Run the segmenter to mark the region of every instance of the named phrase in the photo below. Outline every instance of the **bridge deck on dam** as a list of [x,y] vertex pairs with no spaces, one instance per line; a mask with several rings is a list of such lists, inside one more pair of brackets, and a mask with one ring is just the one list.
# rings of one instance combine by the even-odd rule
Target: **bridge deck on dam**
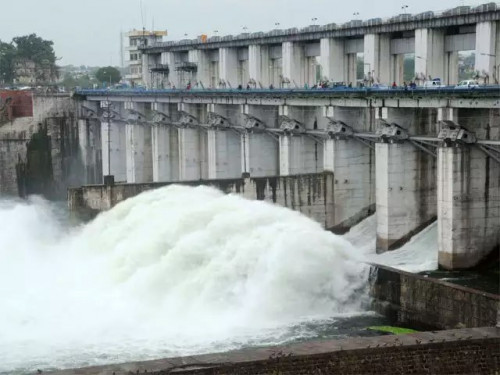
[[373,98],[445,98],[449,99],[470,98],[494,98],[499,99],[500,93],[500,85],[489,85],[472,88],[460,88],[450,87],[430,88],[418,87],[414,89],[397,88],[381,89],[368,87],[362,88],[291,89],[193,89],[189,90],[179,89],[122,89],[118,90],[110,89],[85,89],[76,91],[75,95],[82,97],[131,97],[138,98],[145,97],[149,98],[154,97],[237,97],[250,98],[254,97],[271,98]]

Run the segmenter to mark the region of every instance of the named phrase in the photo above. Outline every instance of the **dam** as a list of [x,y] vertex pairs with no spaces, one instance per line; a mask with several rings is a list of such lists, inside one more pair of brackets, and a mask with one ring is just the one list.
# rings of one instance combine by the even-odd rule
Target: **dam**
[[[313,370],[368,373],[453,372],[467,374],[497,370],[499,361],[498,294],[459,286],[416,273],[440,268],[452,272],[478,267],[496,257],[500,243],[500,7],[492,3],[474,7],[458,7],[441,13],[403,14],[387,19],[354,20],[350,23],[139,45],[145,87],[76,90],[70,94],[47,94],[9,90],[0,92],[0,289],[4,314],[0,322],[0,374],[54,373],[58,374],[199,373],[309,373]],[[477,85],[459,86],[458,54],[474,50]],[[367,327],[390,324],[427,330],[398,338],[371,334]],[[404,79],[406,55],[414,55],[411,84]]]

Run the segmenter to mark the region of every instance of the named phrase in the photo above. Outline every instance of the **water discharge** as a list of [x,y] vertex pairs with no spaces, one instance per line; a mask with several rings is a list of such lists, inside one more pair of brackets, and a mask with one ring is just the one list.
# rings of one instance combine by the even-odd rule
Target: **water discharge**
[[343,238],[322,230],[320,225],[295,212],[261,202],[249,201],[205,187],[171,186],[142,194],[126,201],[87,224],[73,229],[63,225],[50,205],[40,199],[25,203],[0,202],[0,373],[37,368],[63,368],[231,349],[243,346],[279,343],[310,335],[301,323],[363,313],[364,291],[368,271],[362,252]]

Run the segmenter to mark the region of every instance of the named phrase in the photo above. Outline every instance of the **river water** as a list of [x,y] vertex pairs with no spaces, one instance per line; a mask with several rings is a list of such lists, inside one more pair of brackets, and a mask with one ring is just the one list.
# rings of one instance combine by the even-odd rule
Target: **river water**
[[38,369],[68,368],[228,350],[244,347],[279,344],[301,340],[366,334],[365,326],[385,323],[384,319],[368,311],[367,284],[369,268],[365,262],[379,262],[413,271],[433,270],[436,266],[435,227],[431,227],[398,252],[378,257],[374,253],[374,218],[368,218],[343,237],[323,230],[320,225],[294,211],[257,201],[250,201],[206,187],[168,186],[130,199],[86,224],[69,225],[65,211],[39,198],[33,198],[26,202],[0,201],[0,374],[24,373]]

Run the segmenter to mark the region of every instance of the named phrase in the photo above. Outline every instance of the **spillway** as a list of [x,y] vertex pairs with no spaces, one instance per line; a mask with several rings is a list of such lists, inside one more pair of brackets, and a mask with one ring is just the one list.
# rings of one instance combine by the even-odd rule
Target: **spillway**
[[298,213],[262,202],[250,201],[206,187],[170,186],[142,194],[124,202],[89,223],[74,227],[67,226],[52,205],[40,199],[33,199],[28,203],[0,201],[0,359],[0,373],[20,373],[39,368],[63,368],[227,350],[245,346],[275,344],[316,335],[308,327],[309,323],[365,314],[367,267],[361,250],[343,238],[324,231],[321,226]]
[[376,242],[376,215],[372,215],[361,222],[344,235],[344,238],[349,241],[352,245],[365,255],[367,261],[372,263],[384,265],[410,272],[418,272],[436,270],[438,267],[438,256],[437,225],[436,221],[414,236],[404,245],[400,249],[380,254],[376,254],[375,250]]

